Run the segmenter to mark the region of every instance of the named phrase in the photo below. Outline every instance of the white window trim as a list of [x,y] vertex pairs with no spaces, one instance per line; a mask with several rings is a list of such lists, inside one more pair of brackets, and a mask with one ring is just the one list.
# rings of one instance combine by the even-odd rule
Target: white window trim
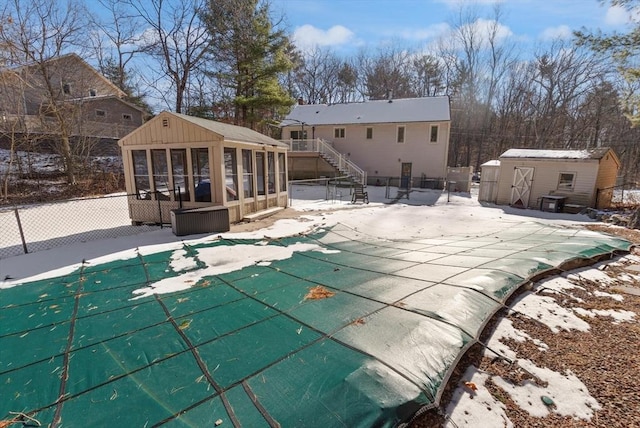
[[[577,176],[577,172],[573,171],[560,171],[558,175],[557,187],[557,191],[566,191],[571,192],[575,190],[575,185]],[[563,174],[571,174],[573,177],[571,184],[572,185],[568,188],[559,186],[561,185],[560,179]]]
[[[439,127],[439,125],[430,125],[429,130],[429,143],[433,144],[437,144],[440,136]],[[431,139],[432,135],[433,128],[436,128],[436,140],[434,141]]]
[[[337,139],[345,139],[346,137],[346,128],[344,127],[335,127],[334,130],[334,138]],[[340,130],[342,130],[342,132],[337,132],[339,133],[335,132]],[[342,134],[341,136],[337,136],[336,134]]]
[[[396,129],[396,143],[399,144],[405,144],[407,139],[407,135],[406,126],[404,125],[398,125]],[[402,141],[399,141],[399,133],[401,128],[403,129],[403,133],[402,137],[403,137]]]

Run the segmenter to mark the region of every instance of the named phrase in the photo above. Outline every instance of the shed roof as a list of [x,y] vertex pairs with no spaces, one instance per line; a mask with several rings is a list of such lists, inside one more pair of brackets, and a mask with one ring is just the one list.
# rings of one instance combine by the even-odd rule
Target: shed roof
[[500,166],[500,161],[498,160],[490,160],[479,166],[484,167]]
[[581,150],[550,150],[528,149],[510,149],[503,153],[499,158],[528,158],[551,159],[600,159],[604,157],[611,149],[607,147],[598,147],[600,148]]
[[[161,120],[161,117],[169,115],[190,123],[196,126],[203,128],[220,136],[226,141],[230,141],[246,143],[264,144],[278,147],[289,148],[286,144],[251,129],[244,127],[181,114],[167,111],[163,111],[142,127],[153,126],[154,122]],[[137,130],[132,132],[134,134]]]
[[355,103],[333,104],[329,105],[325,104],[296,105],[288,116],[281,122],[281,126],[299,125],[303,123],[310,126],[321,125],[365,124],[388,123],[433,122],[450,121],[450,112],[449,97],[442,96],[438,97],[407,98],[401,99],[367,101]]

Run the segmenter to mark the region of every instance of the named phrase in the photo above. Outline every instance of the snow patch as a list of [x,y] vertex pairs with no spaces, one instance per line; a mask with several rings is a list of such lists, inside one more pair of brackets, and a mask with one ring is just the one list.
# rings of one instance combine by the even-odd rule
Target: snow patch
[[608,297],[612,299],[620,302],[624,300],[623,296],[619,294],[613,294],[605,292],[597,291],[596,289],[593,294],[598,297]]
[[477,387],[477,391],[470,391],[469,389],[462,387],[457,388],[453,394],[450,402],[446,409],[446,413],[448,417],[444,427],[446,428],[473,427],[496,428],[510,428],[514,426],[506,414],[506,406],[494,397],[485,386],[490,375],[477,369],[475,366],[469,366],[463,376],[463,381],[473,382]]
[[258,264],[262,266],[267,266],[273,261],[288,259],[296,252],[317,251],[322,252],[326,250],[315,244],[308,244],[298,243],[285,247],[277,245],[263,245],[259,243],[255,245],[242,244],[231,246],[218,246],[202,248],[195,251],[195,258],[189,257],[183,249],[173,252],[171,265],[179,267],[180,272],[186,267],[197,267],[197,261],[205,264],[204,268],[190,271],[175,277],[165,278],[150,285],[133,291],[133,299],[137,299],[151,296],[155,294],[163,294],[185,290],[195,285],[206,277],[228,273],[250,266]]
[[[529,360],[517,360],[518,365],[531,374],[547,384],[547,386],[540,385],[530,380],[525,381],[520,385],[515,385],[498,376],[492,379],[495,384],[509,394],[516,404],[534,417],[544,417],[553,411],[559,415],[572,417],[578,419],[590,420],[594,414],[594,410],[600,410],[601,406],[590,394],[587,388],[571,371],[567,370],[564,374],[545,368],[538,367]],[[546,406],[541,399],[542,396],[550,397],[556,405],[552,408]]]
[[561,330],[569,331],[576,330],[586,332],[590,328],[589,324],[577,316],[570,310],[559,305],[552,297],[546,296],[541,296],[530,293],[526,293],[511,307],[515,311],[521,313],[546,325],[552,332],[557,333]]
[[595,318],[596,316],[609,317],[614,319],[613,323],[618,324],[625,321],[629,322],[634,320],[636,315],[633,311],[619,310],[615,310],[611,309],[607,310],[601,310],[595,309],[589,310],[582,308],[573,308],[576,313],[586,317]]

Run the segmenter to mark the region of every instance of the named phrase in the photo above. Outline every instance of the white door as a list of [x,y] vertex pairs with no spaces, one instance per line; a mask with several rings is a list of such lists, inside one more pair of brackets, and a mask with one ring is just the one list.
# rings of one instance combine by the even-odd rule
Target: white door
[[533,178],[534,168],[530,167],[515,167],[512,188],[510,205],[516,207],[525,208],[528,206],[531,190],[531,185]]

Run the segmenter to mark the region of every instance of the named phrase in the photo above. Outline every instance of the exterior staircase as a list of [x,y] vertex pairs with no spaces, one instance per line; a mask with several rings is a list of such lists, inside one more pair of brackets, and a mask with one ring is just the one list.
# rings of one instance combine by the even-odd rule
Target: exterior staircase
[[288,144],[291,151],[298,152],[314,152],[319,154],[325,161],[331,165],[342,175],[347,177],[356,184],[360,184],[366,187],[367,181],[367,173],[350,160],[345,156],[337,151],[329,142],[321,139],[313,139],[309,140],[285,140],[284,143]]

